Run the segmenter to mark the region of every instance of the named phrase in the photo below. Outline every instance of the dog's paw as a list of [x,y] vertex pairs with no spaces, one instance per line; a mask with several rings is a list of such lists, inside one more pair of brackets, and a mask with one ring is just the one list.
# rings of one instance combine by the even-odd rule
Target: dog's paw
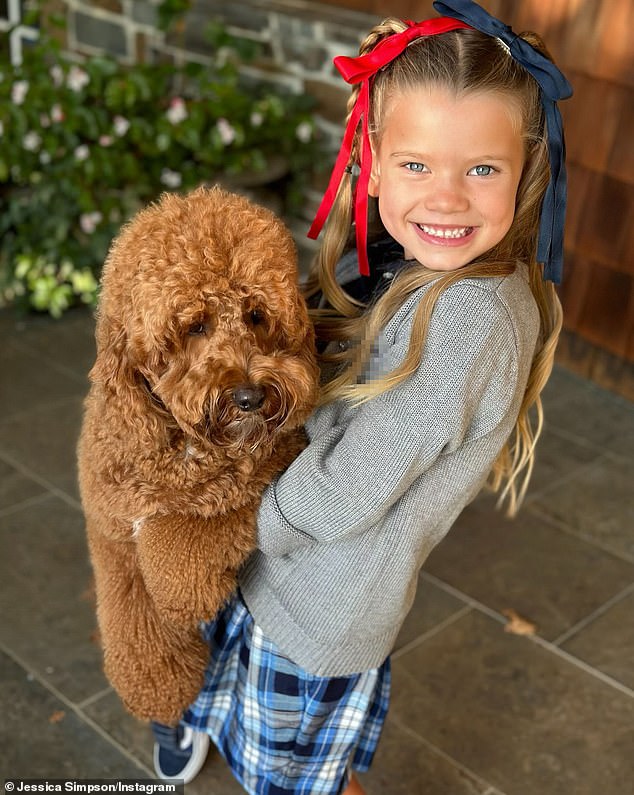
[[[239,512],[231,516],[235,521],[221,523],[195,516],[169,515],[148,518],[143,524],[136,540],[137,558],[147,592],[161,617],[179,626],[187,626],[213,617],[235,587],[237,570],[244,562],[252,547],[251,510],[245,519]],[[239,529],[245,526],[246,532]]]
[[140,720],[152,720],[168,725],[175,724],[188,706],[194,701],[202,686],[209,653],[208,648],[195,633],[180,636],[178,643],[152,651],[129,647],[109,650],[105,657],[105,673],[128,711]]
[[275,444],[275,449],[272,458],[274,468],[278,471],[282,471],[288,467],[292,462],[306,446],[308,442],[306,434],[303,428],[297,428],[280,435]]
[[228,569],[220,572],[215,571],[210,573],[204,583],[198,582],[196,588],[192,588],[190,583],[182,583],[172,582],[169,588],[152,589],[154,605],[159,615],[165,620],[177,626],[189,626],[196,625],[201,621],[207,621],[212,620],[235,589],[237,582],[237,571],[233,569]]

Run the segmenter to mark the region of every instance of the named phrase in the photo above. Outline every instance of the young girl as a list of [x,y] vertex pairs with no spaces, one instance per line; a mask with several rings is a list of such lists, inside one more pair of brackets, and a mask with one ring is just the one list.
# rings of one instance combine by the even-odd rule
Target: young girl
[[330,216],[311,286],[322,296],[313,317],[332,373],[323,388],[322,402],[307,425],[309,446],[265,493],[258,519],[258,548],[242,572],[239,591],[220,616],[203,630],[212,650],[205,686],[176,731],[156,726],[155,766],[160,777],[192,779],[204,762],[210,735],[247,792],[265,795],[363,793],[352,771],[369,769],[389,699],[389,653],[414,598],[420,565],[487,481],[514,514],[524,495],[542,422],[540,392],[548,379],[562,319],[552,280],[559,280],[565,195],[562,134],[556,100],[570,94],[569,86],[533,34],[520,38],[473,2],[434,3],[444,16],[415,25],[390,18],[372,30],[357,57],[334,60],[353,88],[344,143],[312,235]]

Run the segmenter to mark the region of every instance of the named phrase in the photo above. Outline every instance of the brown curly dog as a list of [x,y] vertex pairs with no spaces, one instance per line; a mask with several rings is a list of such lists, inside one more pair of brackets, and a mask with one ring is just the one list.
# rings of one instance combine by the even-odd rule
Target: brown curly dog
[[97,351],[78,449],[79,479],[97,595],[97,612],[107,676],[127,708],[139,718],[174,724],[200,688],[209,653],[198,633],[199,621],[211,619],[234,589],[239,568],[255,545],[255,517],[263,487],[296,456],[305,443],[301,426],[316,401],[318,379],[312,327],[298,289],[295,246],[287,229],[272,213],[242,197],[217,189],[200,189],[184,197],[166,193],[158,203],[138,213],[114,241],[104,267],[96,330]]

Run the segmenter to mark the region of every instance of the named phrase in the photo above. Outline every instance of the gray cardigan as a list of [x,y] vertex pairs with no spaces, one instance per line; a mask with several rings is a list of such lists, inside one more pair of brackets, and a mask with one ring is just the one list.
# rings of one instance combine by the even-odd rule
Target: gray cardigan
[[[413,601],[420,568],[434,546],[444,537],[463,508],[478,494],[500,450],[513,429],[525,388],[539,330],[538,311],[521,264],[512,275],[503,278],[465,279],[445,290],[434,310],[420,366],[413,377],[357,408],[339,400],[316,410],[306,426],[310,444],[264,494],[258,517],[258,549],[248,561],[239,579],[243,597],[256,622],[290,659],[317,676],[341,676],[376,667],[385,660]],[[427,287],[412,293],[388,323],[377,342],[367,373],[368,379],[392,370],[401,362],[407,350],[414,311]]]

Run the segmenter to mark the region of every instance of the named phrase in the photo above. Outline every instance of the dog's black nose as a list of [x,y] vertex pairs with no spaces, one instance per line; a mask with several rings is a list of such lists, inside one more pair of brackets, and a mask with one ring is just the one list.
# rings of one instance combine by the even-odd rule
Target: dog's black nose
[[234,403],[241,411],[248,412],[257,410],[262,406],[265,396],[264,390],[260,387],[250,384],[242,385],[234,389],[232,393],[232,398]]

